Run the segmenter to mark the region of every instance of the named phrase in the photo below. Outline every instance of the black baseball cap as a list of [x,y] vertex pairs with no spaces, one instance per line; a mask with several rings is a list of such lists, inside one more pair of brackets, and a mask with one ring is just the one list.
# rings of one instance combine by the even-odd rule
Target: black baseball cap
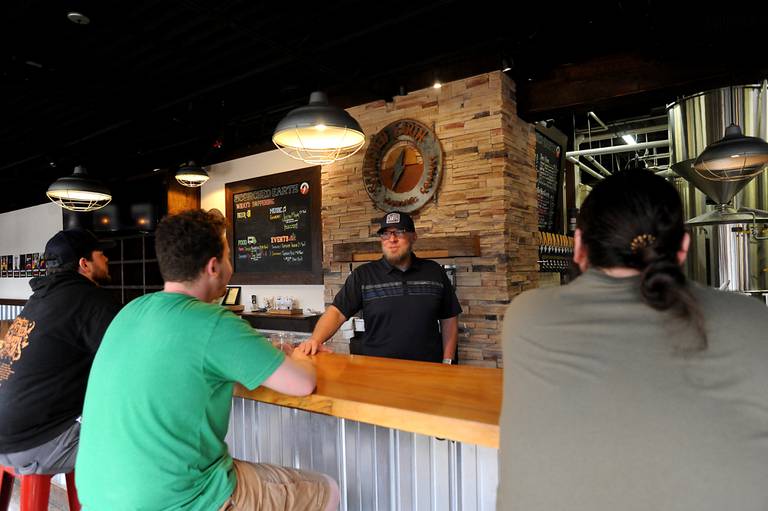
[[401,229],[407,232],[416,232],[412,218],[406,213],[395,211],[386,214],[380,221],[381,226],[377,233],[380,234],[388,228],[392,227]]
[[116,244],[112,241],[99,241],[94,234],[89,231],[77,228],[59,231],[48,241],[45,247],[44,257],[47,267],[54,268],[73,262],[78,262],[81,257],[90,258],[93,251],[102,251],[108,248],[113,248]]

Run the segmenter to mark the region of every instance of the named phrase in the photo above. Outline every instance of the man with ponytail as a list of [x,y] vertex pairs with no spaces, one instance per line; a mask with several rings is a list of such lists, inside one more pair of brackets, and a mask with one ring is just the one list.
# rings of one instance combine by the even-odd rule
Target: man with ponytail
[[665,510],[698,511],[733,509],[756,511],[768,508],[768,307],[751,297],[708,289],[688,281],[682,269],[691,239],[685,229],[681,200],[672,185],[646,170],[628,170],[600,181],[585,201],[576,225],[574,261],[583,273],[566,287],[533,290],[515,297],[505,314],[503,333],[504,375],[498,510],[551,511]]

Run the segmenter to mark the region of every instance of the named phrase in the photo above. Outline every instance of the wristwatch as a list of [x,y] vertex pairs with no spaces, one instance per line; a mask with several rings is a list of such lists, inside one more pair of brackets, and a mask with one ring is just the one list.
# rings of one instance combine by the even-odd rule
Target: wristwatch
[[454,361],[450,358],[444,358],[442,361],[443,364],[446,364],[451,365],[453,362]]

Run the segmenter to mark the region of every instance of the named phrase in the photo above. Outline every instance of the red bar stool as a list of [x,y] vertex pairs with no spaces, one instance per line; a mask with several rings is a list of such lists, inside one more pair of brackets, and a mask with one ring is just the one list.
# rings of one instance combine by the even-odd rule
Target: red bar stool
[[[19,476],[9,467],[0,466],[2,473],[2,479],[0,483],[0,511],[8,511],[15,477],[21,477],[21,511],[48,511],[49,498],[52,475],[42,475],[36,474]],[[80,511],[81,507],[79,502],[75,485],[75,478],[74,471],[65,474],[69,507],[70,511]]]

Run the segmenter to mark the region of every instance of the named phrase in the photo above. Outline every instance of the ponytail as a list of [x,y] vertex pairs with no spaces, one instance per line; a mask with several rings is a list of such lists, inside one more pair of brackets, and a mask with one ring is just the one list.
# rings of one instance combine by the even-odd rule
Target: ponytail
[[640,285],[642,298],[650,307],[660,311],[668,310],[680,318],[686,320],[696,331],[699,335],[693,336],[691,341],[675,346],[680,352],[689,353],[706,350],[708,346],[702,315],[695,298],[691,292],[681,268],[676,262],[662,260],[658,260],[648,264],[642,272]]

